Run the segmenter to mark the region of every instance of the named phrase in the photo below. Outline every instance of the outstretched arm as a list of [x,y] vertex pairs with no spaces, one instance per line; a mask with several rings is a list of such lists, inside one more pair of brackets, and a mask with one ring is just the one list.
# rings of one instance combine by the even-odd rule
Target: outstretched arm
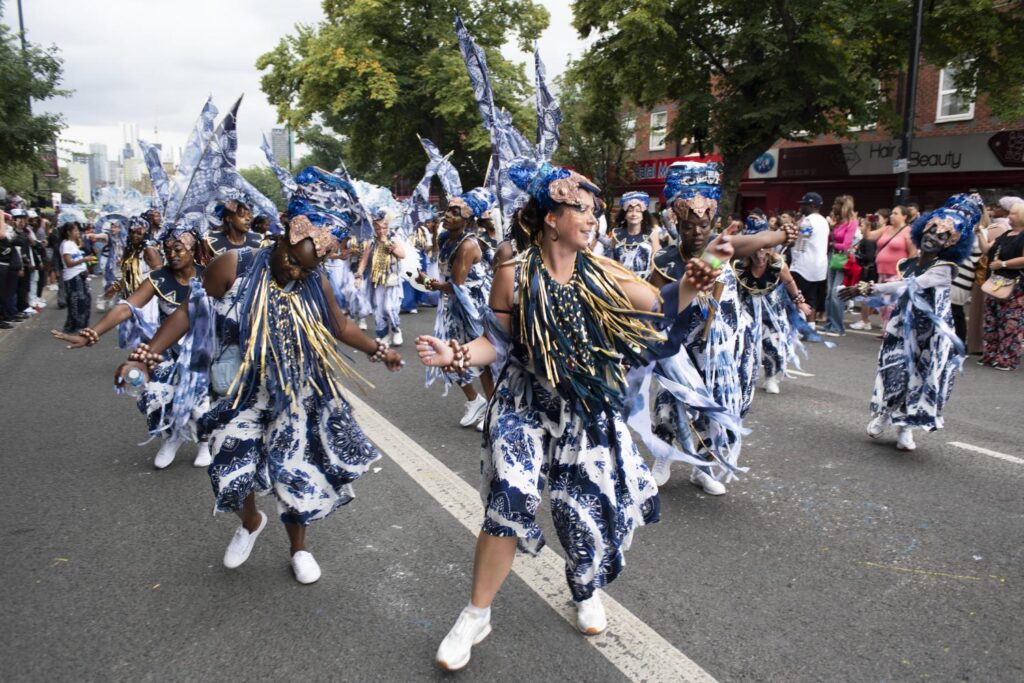
[[[93,335],[87,334],[70,335],[56,330],[51,330],[51,335],[58,339],[69,343],[68,349],[82,348],[90,345],[90,338],[94,335],[97,340],[106,333],[131,317],[132,312],[130,307],[118,304],[109,311],[92,330]],[[157,292],[151,281],[147,279],[125,301],[138,308],[145,306]]]

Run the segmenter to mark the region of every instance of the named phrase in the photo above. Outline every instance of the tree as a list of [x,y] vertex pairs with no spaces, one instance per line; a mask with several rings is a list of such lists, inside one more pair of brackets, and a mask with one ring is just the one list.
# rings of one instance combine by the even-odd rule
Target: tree
[[418,177],[426,161],[416,135],[428,137],[446,151],[454,149],[453,162],[460,166],[467,188],[483,180],[490,151],[488,132],[484,131],[452,25],[455,10],[459,10],[487,58],[497,103],[509,110],[522,130],[533,127],[532,90],[523,66],[504,59],[499,50],[513,34],[524,51],[548,24],[548,11],[531,0],[324,0],[325,21],[316,26],[300,25],[274,49],[258,58],[257,68],[269,71],[261,78],[261,87],[277,110],[280,121],[289,123],[299,139],[316,149],[327,129],[344,138],[345,161],[353,175],[386,186],[397,176]]
[[[240,170],[240,174],[251,184],[265,196],[273,202],[281,212],[286,209],[286,205],[282,197],[281,190],[281,185],[277,178],[269,168],[258,166],[252,166]],[[297,166],[298,170],[304,166]]]
[[[42,101],[69,93],[59,88],[62,77],[62,60],[56,47],[43,48],[30,43],[22,50],[18,39],[8,26],[0,23],[0,169],[7,169],[36,158],[40,144],[53,143],[64,124],[61,116],[56,114],[33,114],[29,101]],[[0,14],[4,3],[0,1]]]
[[599,81],[593,80],[578,62],[569,64],[566,70],[557,80],[559,105],[562,111],[563,119],[560,127],[561,141],[555,156],[556,163],[569,166],[592,179],[602,188],[630,180],[624,176],[625,162],[630,154],[624,142],[629,132],[625,129],[619,107],[619,97],[609,107],[610,99]]
[[[706,154],[716,147],[724,158],[722,212],[730,211],[744,170],[778,139],[797,139],[825,134],[846,135],[856,126],[878,121],[890,128],[898,120],[899,76],[906,68],[911,30],[911,4],[906,0],[774,0],[767,2],[738,0],[574,0],[575,25],[582,36],[598,35],[579,65],[610,92],[619,92],[643,108],[667,101],[678,102],[678,114],[668,134],[669,139],[692,142]],[[1024,38],[1024,18],[1020,3],[1001,0],[931,0],[925,20],[923,57],[931,63],[958,66],[958,88],[985,94],[997,115],[1006,118],[1024,115],[1024,90],[1007,85],[1024,82],[1024,50],[999,48],[1019,45]]]

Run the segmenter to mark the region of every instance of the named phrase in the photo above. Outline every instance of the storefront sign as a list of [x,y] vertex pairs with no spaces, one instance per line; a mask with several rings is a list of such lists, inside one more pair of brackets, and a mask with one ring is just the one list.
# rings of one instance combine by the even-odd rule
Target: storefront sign
[[[1008,131],[995,134],[986,133],[952,136],[917,138],[913,141],[912,150],[906,161],[911,174],[997,171],[1014,166],[1024,166],[1024,131]],[[786,148],[780,151],[778,178],[807,179],[890,174],[904,172],[898,165],[901,144],[897,140]]]
[[711,155],[702,157],[698,155],[691,155],[682,157],[645,160],[634,162],[633,169],[634,184],[658,186],[658,190],[664,183],[669,167],[674,163],[680,161],[693,161],[702,162],[721,161],[721,155]]
[[752,180],[769,179],[778,177],[779,157],[779,152],[778,148],[772,148],[760,155],[751,165],[748,170],[747,177]]

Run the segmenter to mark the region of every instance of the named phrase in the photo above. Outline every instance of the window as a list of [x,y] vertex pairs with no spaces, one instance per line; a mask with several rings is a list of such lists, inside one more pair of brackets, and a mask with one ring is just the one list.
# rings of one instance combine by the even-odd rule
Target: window
[[974,119],[974,95],[966,96],[958,93],[955,84],[956,70],[950,66],[940,71],[937,106],[936,122],[962,121]]
[[666,110],[659,112],[652,112],[650,116],[649,141],[649,151],[665,150],[665,140],[667,132],[667,121],[668,115]]
[[635,116],[628,116],[623,119],[624,143],[624,149],[627,151],[633,151],[636,147],[636,120]]

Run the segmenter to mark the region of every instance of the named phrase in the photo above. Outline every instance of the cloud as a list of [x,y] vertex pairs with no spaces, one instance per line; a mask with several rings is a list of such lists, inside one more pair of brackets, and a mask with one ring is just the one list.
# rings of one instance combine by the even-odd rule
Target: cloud
[[[315,24],[323,18],[320,0],[173,0],[164,3],[147,0],[103,0],[99,2],[69,2],[65,0],[35,0],[24,3],[27,38],[34,43],[58,46],[64,59],[64,86],[75,91],[71,96],[35,104],[38,110],[62,112],[68,125],[64,146],[80,149],[91,143],[105,143],[112,158],[123,145],[122,124],[136,124],[140,138],[161,142],[166,150],[182,147],[203,103],[210,93],[223,113],[243,91],[246,95],[239,113],[239,164],[245,166],[264,163],[258,136],[276,126],[276,112],[259,88],[260,72],[254,67],[258,56],[273,48],[281,38],[294,32],[295,24]],[[551,78],[562,71],[568,54],[578,56],[583,47],[571,26],[570,3],[544,0],[552,15],[552,25],[538,41]],[[17,27],[17,4],[7,1],[2,22]],[[525,61],[531,58],[510,46],[505,55]]]

